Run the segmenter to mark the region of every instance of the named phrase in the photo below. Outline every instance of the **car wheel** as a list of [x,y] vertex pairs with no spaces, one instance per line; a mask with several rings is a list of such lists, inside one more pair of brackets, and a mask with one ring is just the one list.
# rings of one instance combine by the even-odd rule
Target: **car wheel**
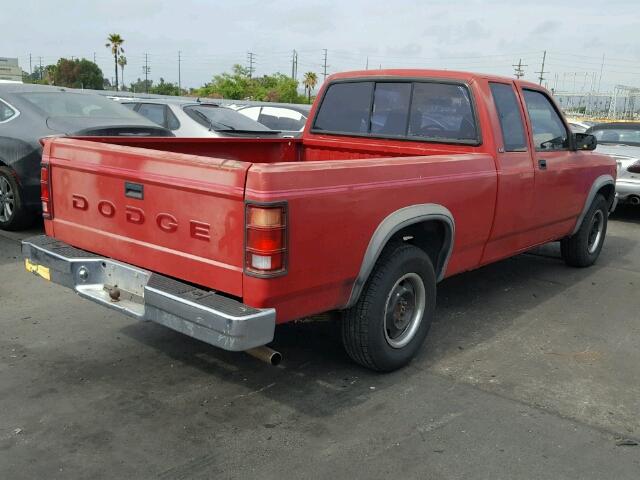
[[567,265],[575,267],[586,267],[592,265],[597,259],[603,246],[607,230],[608,214],[608,205],[606,199],[601,195],[597,195],[590,208],[585,216],[579,229],[575,234],[561,241],[561,253],[564,260]]
[[363,290],[357,303],[351,308],[344,311],[341,326],[343,344],[347,353],[356,363],[373,370],[386,372],[395,370],[409,363],[424,342],[434,315],[436,298],[436,281],[433,266],[427,254],[420,249],[410,244],[396,243],[385,248]]
[[0,167],[0,229],[9,230],[16,230],[27,227],[31,220],[29,214],[24,207],[22,192],[11,170],[6,167]]

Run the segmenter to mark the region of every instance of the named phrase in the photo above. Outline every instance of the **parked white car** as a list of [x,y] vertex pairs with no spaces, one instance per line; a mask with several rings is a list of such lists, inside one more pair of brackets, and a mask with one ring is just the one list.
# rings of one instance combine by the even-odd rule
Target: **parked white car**
[[269,137],[278,136],[280,132],[273,130],[254,120],[231,109],[212,102],[189,101],[175,99],[148,99],[138,98],[134,99],[120,98],[117,101],[157,124],[169,129],[178,137],[232,137],[236,136]]

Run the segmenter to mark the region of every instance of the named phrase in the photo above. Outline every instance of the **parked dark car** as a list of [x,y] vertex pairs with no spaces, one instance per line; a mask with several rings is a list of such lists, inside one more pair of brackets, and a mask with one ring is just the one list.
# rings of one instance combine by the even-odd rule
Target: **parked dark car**
[[108,99],[94,94],[48,86],[15,84],[0,84],[0,229],[15,230],[28,226],[37,216],[41,210],[40,193],[40,163],[42,148],[39,140],[44,137],[55,135],[86,136],[173,136],[169,130],[160,127],[127,108]]

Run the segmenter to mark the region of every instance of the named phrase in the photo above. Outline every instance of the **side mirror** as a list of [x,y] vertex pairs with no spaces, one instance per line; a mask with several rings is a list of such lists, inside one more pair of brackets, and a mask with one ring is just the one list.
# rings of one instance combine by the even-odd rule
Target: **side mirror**
[[582,133],[574,133],[574,146],[575,150],[594,150],[597,145],[597,141],[596,137],[590,134]]

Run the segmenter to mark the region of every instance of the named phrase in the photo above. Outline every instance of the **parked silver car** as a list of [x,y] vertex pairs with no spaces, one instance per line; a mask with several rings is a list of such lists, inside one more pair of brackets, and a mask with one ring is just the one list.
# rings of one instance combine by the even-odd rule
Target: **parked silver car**
[[634,205],[640,205],[640,122],[617,122],[596,125],[585,132],[596,137],[598,144],[596,151],[614,157],[618,166],[618,177],[616,183],[616,192],[620,202],[630,203]]
[[157,124],[169,129],[178,137],[231,137],[236,136],[269,137],[278,136],[280,132],[272,130],[257,122],[231,109],[213,102],[199,101],[188,101],[176,99],[148,99],[138,98],[134,99],[118,98],[117,101]]

